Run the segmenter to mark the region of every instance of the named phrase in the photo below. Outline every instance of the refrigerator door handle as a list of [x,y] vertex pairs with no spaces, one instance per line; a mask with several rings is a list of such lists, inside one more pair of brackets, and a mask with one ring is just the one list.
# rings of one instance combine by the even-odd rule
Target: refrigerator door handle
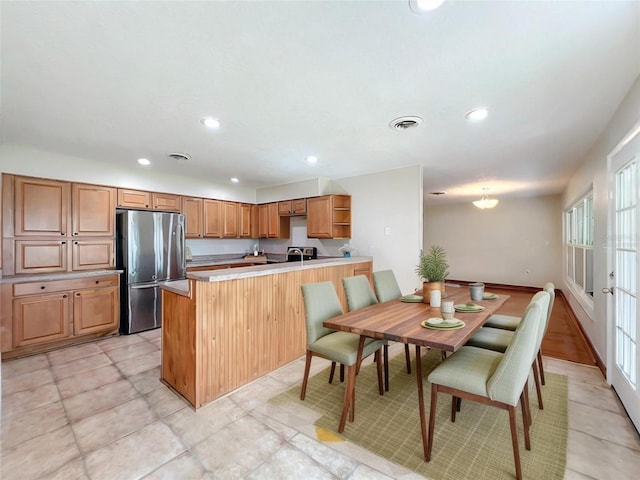
[[156,284],[151,284],[147,285],[130,285],[130,288],[133,289],[145,289],[156,288],[159,286]]

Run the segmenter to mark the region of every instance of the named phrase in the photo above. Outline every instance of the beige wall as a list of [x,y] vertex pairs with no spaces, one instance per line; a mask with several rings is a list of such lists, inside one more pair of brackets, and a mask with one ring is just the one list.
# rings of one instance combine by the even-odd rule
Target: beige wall
[[437,206],[425,205],[424,226],[424,244],[426,249],[433,244],[441,245],[446,251],[450,266],[450,279],[477,281],[513,285],[541,287],[548,281],[560,282],[561,236],[560,196],[544,196],[524,199],[502,199],[496,208],[489,210],[480,210],[470,203]]
[[582,164],[575,173],[563,194],[562,201],[563,209],[568,207],[593,186],[594,202],[594,285],[595,294],[593,309],[584,308],[572,293],[567,283],[562,282],[562,288],[588,337],[603,361],[607,362],[607,296],[599,292],[608,285],[608,276],[607,253],[609,245],[608,224],[608,185],[607,156],[640,119],[640,77],[638,77],[601,135],[584,158]]

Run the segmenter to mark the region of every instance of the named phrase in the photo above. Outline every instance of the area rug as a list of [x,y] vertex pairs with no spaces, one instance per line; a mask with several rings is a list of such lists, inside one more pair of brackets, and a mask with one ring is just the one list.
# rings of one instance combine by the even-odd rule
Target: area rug
[[[403,354],[390,361],[390,391],[379,397],[375,367],[367,362],[367,366],[362,368],[356,382],[355,422],[349,422],[340,436],[347,440],[433,480],[488,479],[515,479],[515,471],[507,411],[464,400],[454,423],[450,422],[451,396],[439,394],[432,460],[428,463],[424,461],[420,430],[415,371],[410,375],[406,373]],[[568,428],[566,376],[545,372],[546,384],[543,388],[544,410],[539,410],[534,389],[530,395],[533,424],[530,431],[532,450],[528,451],[524,448],[521,412],[518,408],[519,444],[524,478],[533,479],[563,479],[565,470]],[[328,384],[328,369],[310,378],[304,406],[324,414],[315,422],[318,427],[337,432],[345,386],[334,380],[334,384]],[[272,403],[284,406],[300,402],[300,386],[296,386],[271,399]],[[429,351],[422,359],[424,378],[440,361],[440,351]],[[430,386],[425,380],[424,387],[425,408],[428,419],[430,399]]]

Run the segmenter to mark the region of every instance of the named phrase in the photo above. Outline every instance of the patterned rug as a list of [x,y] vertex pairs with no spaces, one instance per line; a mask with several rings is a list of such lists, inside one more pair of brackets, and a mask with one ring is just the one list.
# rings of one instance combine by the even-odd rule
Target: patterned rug
[[[405,370],[404,355],[399,355],[390,361],[390,391],[379,397],[375,367],[367,361],[357,378],[356,387],[355,422],[348,422],[344,432],[339,436],[433,480],[488,479],[514,479],[515,473],[508,416],[506,411],[465,400],[454,424],[450,420],[451,396],[439,394],[432,460],[428,463],[424,461],[420,430],[415,371],[410,375]],[[530,431],[532,451],[525,450],[521,424],[522,416],[518,408],[519,446],[524,478],[532,479],[563,479],[565,470],[568,428],[567,401],[567,376],[545,372],[546,384],[543,388],[544,410],[539,410],[535,390],[530,391],[530,396],[533,424]],[[333,385],[328,384],[328,369],[309,379],[304,406],[325,414],[317,420],[316,425],[333,432],[337,431],[343,399],[344,385],[335,380]],[[300,386],[296,386],[270,400],[273,404],[283,405],[299,402]],[[440,351],[429,351],[422,359],[424,378],[440,361]],[[424,392],[426,414],[428,420],[430,399],[430,386],[425,379]]]

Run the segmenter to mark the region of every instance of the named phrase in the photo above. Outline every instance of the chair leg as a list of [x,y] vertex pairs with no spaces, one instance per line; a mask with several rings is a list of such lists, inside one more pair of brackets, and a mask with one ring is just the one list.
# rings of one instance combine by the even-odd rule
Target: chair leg
[[[377,374],[378,378],[379,394],[384,396],[385,386],[389,384],[383,381],[383,371],[382,352],[379,348],[378,355],[376,360]],[[387,366],[385,361],[385,371]],[[386,360],[386,353],[384,357]],[[384,373],[388,374],[388,371]],[[385,375],[385,381],[387,378]]]
[[508,408],[511,434],[512,438],[512,443],[516,473],[516,480],[522,480],[522,475],[519,452],[518,445],[517,433],[516,414],[515,407],[509,405]]
[[405,344],[404,346],[405,350],[405,356],[407,372],[409,374],[411,374],[411,364],[410,353],[409,344]]
[[384,362],[384,387],[385,391],[389,391],[389,364],[388,345],[385,344],[383,347],[384,349],[384,354],[383,358]]
[[426,461],[429,462],[431,458],[432,449],[433,443],[434,429],[435,419],[438,388],[438,384],[432,384],[431,389],[431,400],[430,409],[429,426],[428,435],[427,450]]
[[455,422],[457,409],[457,398],[454,396],[452,396],[451,415],[451,421],[452,423]]
[[344,364],[340,364],[340,382],[342,383],[344,382],[345,374],[345,368]]
[[307,383],[309,375],[312,355],[311,351],[307,350],[306,355],[305,369],[304,373],[303,382],[302,386],[301,391],[300,399],[303,400],[305,399]]
[[527,419],[529,425],[532,425],[532,418],[530,404],[529,397],[529,393],[528,380],[527,380],[524,387],[523,392],[525,400],[526,405]]
[[534,374],[534,378],[537,394],[539,409],[543,411],[543,402],[539,375],[536,361],[534,361],[532,365],[533,370]]
[[523,423],[523,427],[525,442],[525,447],[527,450],[531,450],[530,437],[529,432],[529,428],[531,424],[529,422],[528,408],[525,401],[524,389],[521,394],[520,399],[522,410]]
[[[347,367],[347,383],[345,387],[345,391],[343,407],[339,424],[338,433],[342,433],[345,427],[348,413],[353,408],[352,401],[354,399],[354,395],[356,372],[356,365],[351,365]],[[353,421],[354,412],[352,412],[351,418]]]
[[332,384],[333,379],[335,371],[336,363],[337,362],[332,362],[331,364],[331,368],[329,378],[329,384]]
[[541,381],[542,385],[546,385],[545,380],[543,364],[541,349],[539,349],[537,355],[538,362],[540,373]]

